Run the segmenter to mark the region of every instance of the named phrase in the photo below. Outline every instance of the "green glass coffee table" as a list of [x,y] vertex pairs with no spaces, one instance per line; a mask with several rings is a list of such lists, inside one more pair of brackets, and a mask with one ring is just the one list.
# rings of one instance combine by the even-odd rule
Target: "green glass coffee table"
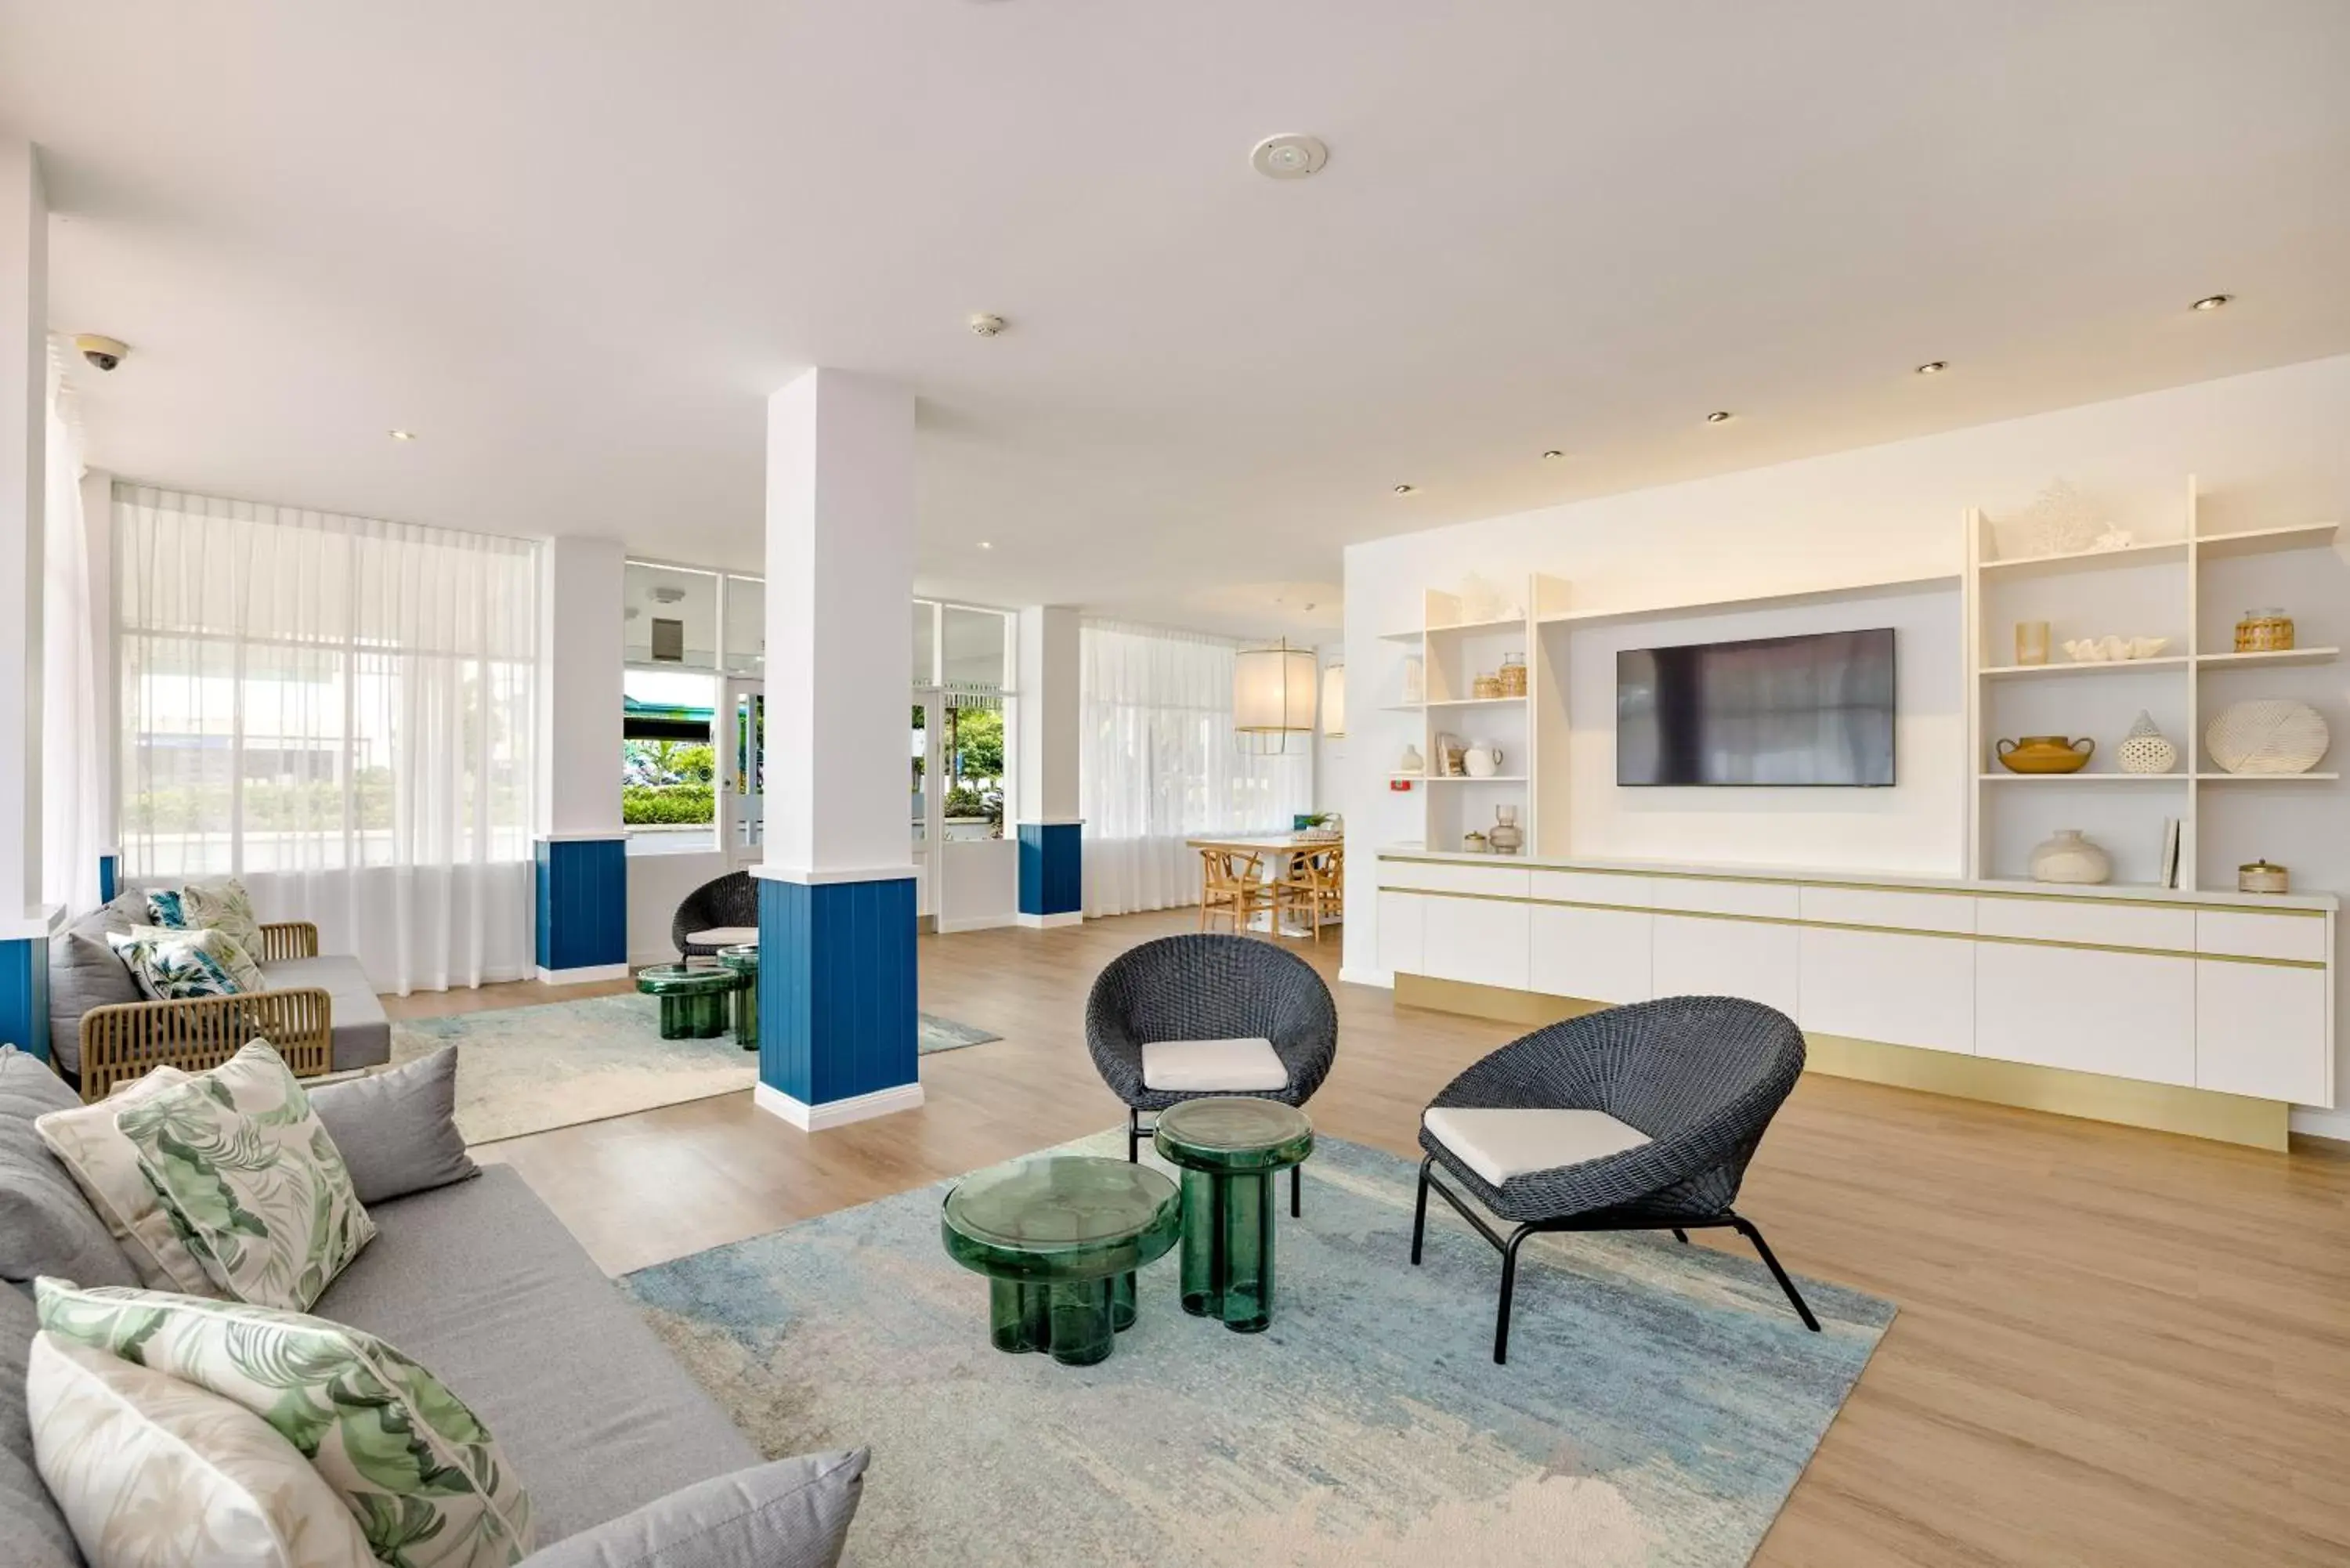
[[721,948],[714,955],[717,962],[737,977],[738,985],[732,994],[733,1029],[739,1044],[746,1051],[758,1050],[757,992],[760,947],[754,943]]
[[1182,1203],[1174,1182],[1156,1171],[1118,1159],[1051,1155],[1017,1161],[967,1177],[947,1195],[941,1209],[941,1238],[950,1258],[990,1280],[991,1339],[996,1349],[1010,1353],[1045,1351],[1065,1366],[1099,1363],[1111,1354],[1117,1332],[1131,1326],[1136,1317],[1135,1272],[1171,1250],[1181,1228]]
[[1182,1309],[1192,1315],[1216,1317],[1235,1333],[1263,1332],[1271,1323],[1275,1275],[1274,1176],[1304,1161],[1315,1147],[1313,1128],[1303,1112],[1272,1099],[1220,1096],[1184,1101],[1159,1114],[1153,1143],[1159,1156],[1181,1168],[1183,1223],[1180,1282]]
[[660,998],[660,1033],[662,1039],[716,1038],[726,1033],[728,996],[741,982],[734,970],[723,968],[691,968],[677,964],[650,966],[636,974],[637,990]]

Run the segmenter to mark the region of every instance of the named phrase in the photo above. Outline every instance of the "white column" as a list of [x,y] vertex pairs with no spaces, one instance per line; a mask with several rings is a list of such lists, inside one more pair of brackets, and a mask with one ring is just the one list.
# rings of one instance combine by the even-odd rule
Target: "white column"
[[772,394],[768,401],[766,581],[767,829],[760,885],[761,1106],[810,1130],[918,1106],[913,869],[906,818],[907,612],[912,591],[915,514],[913,397],[909,389],[867,376],[817,368]]
[[88,577],[89,612],[98,633],[93,650],[94,704],[89,722],[101,748],[99,820],[105,826],[108,856],[120,854],[113,836],[120,821],[120,739],[119,729],[119,648],[113,629],[116,607],[112,546],[112,473],[86,468],[80,484]]
[[0,1040],[45,1057],[48,1052],[47,938],[58,910],[42,907],[43,621],[47,363],[47,212],[36,151],[24,140],[0,137]]
[[539,978],[553,983],[621,977],[628,973],[626,846],[621,814],[624,549],[616,540],[561,536],[546,543],[541,558],[538,763],[536,964]]
[[1020,924],[1038,927],[1076,923],[1082,919],[1082,826],[1079,815],[1079,615],[1066,607],[1028,607],[1019,612],[1015,726],[1015,819],[1020,844]]

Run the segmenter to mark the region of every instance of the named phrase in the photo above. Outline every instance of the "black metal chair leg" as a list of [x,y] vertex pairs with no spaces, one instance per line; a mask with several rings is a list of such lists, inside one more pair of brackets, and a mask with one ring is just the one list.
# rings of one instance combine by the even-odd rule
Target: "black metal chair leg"
[[1732,1216],[1732,1222],[1736,1229],[1751,1241],[1808,1329],[1815,1333],[1821,1332],[1821,1325],[1790,1277],[1781,1265],[1756,1226],[1743,1217]]
[[1128,1136],[1129,1163],[1139,1163],[1139,1111],[1129,1107]]
[[1420,1164],[1409,1262],[1416,1266],[1421,1262],[1430,1186],[1430,1172],[1433,1156],[1425,1156]]
[[1503,1251],[1503,1264],[1493,1354],[1495,1365],[1505,1365],[1519,1247],[1532,1232],[1532,1228],[1521,1226],[1512,1236]]
[[1301,1180],[1302,1166],[1293,1166],[1290,1170],[1291,1179],[1290,1207],[1293,1218],[1302,1218],[1302,1194]]
[[1673,1228],[1671,1233],[1679,1243],[1690,1244],[1690,1239],[1685,1231],[1679,1228]]

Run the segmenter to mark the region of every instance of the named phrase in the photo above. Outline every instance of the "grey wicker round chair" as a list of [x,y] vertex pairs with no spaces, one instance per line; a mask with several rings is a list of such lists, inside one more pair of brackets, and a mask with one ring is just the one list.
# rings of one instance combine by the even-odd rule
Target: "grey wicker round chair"
[[755,930],[758,925],[756,881],[748,871],[729,873],[696,888],[679,905],[672,920],[672,941],[683,960],[712,958],[724,943],[691,941],[692,934],[713,929],[747,928]]
[[[1518,1250],[1536,1232],[1662,1228],[1686,1244],[1690,1229],[1731,1228],[1749,1239],[1807,1328],[1818,1332],[1818,1322],[1756,1227],[1732,1207],[1748,1165],[1775,1112],[1794,1088],[1806,1058],[1803,1035],[1793,1021],[1768,1006],[1738,998],[1681,996],[1608,1009],[1543,1028],[1497,1050],[1461,1074],[1432,1101],[1419,1134],[1423,1150],[1411,1247],[1411,1263],[1421,1262],[1429,1191],[1433,1189],[1503,1255],[1493,1360],[1505,1363]],[[1602,1118],[1485,1121],[1489,1144],[1476,1147],[1477,1131],[1445,1111],[1598,1111]],[[1534,1169],[1545,1137],[1584,1141],[1586,1158]],[[1450,1180],[1515,1230],[1505,1239],[1434,1173],[1440,1164]]]
[[[1140,1120],[1190,1098],[1248,1095],[1301,1107],[1321,1085],[1334,1062],[1337,1041],[1337,1017],[1328,988],[1309,963],[1270,941],[1225,934],[1186,934],[1153,940],[1118,956],[1097,976],[1087,1002],[1087,1040],[1095,1064],[1107,1086],[1128,1106],[1128,1156],[1137,1160],[1140,1140],[1153,1130]],[[1144,1082],[1144,1046],[1152,1043],[1261,1039],[1269,1043],[1287,1081],[1280,1087],[1153,1088]],[[1292,1167],[1292,1213],[1302,1209],[1297,1167]]]

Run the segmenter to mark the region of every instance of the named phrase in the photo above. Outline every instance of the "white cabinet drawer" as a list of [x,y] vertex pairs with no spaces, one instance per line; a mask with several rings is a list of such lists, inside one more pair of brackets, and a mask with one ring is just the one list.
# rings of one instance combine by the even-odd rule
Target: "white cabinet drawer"
[[1528,988],[1530,905],[1473,898],[1430,897],[1419,900],[1425,907],[1424,973],[1438,978],[1521,990]]
[[1976,899],[1976,929],[1979,934],[2127,947],[2155,948],[2187,952],[2194,951],[2195,912],[2192,908],[2022,897],[1986,897]]
[[2196,949],[2199,952],[2322,962],[2328,957],[2329,921],[2323,917],[2201,909],[2196,914]]
[[1672,877],[1653,877],[1652,903],[1656,909],[1794,919],[1800,912],[1799,888],[1792,883],[1726,881]]
[[1798,1011],[1798,927],[1721,919],[1681,917],[1659,912],[1653,919],[1652,990],[1658,998],[1677,995],[1731,995],[1763,1002],[1793,1017]]
[[2196,963],[2196,1087],[2313,1106],[2332,1106],[2326,975],[2323,971],[2205,960]]
[[1974,941],[1960,938],[1813,928],[1801,930],[1801,1024],[1808,1031],[1887,1044],[1970,1054],[1974,1051]]
[[1381,861],[1378,871],[1381,887],[1523,898],[1529,895],[1530,872],[1523,867],[1475,866],[1442,862]]
[[1975,929],[1975,899],[1968,896],[1841,887],[1804,887],[1799,889],[1801,913],[1804,919],[1891,929],[1971,933]]
[[2190,1086],[2196,1082],[2194,959],[2004,943],[1978,943],[1975,955],[1977,1054],[1986,1057]]
[[1530,989],[1543,993],[1618,1004],[1648,1000],[1651,992],[1653,918],[1644,911],[1537,906],[1531,909],[1529,973]]
[[1651,907],[1657,878],[1621,874],[1535,869],[1532,872],[1532,895],[1534,898],[1640,909]]
[[1378,893],[1376,920],[1378,966],[1391,973],[1418,974],[1425,972],[1424,925],[1425,907],[1430,900],[1419,895],[1382,889]]

